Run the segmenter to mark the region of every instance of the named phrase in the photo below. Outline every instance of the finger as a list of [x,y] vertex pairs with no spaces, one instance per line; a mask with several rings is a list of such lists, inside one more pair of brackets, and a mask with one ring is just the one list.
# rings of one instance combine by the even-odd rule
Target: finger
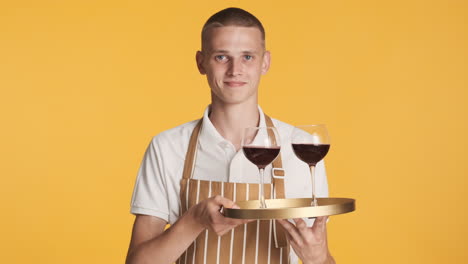
[[[240,207],[234,203],[230,209],[240,209]],[[219,210],[219,211],[223,216],[224,214],[224,208],[226,207],[222,206],[221,206]]]
[[292,237],[291,236],[288,232],[285,232],[286,237],[289,242],[291,245],[294,244],[296,243],[294,242]]
[[226,198],[219,195],[215,196],[214,195],[213,199],[217,205],[223,206],[223,207],[227,208],[231,208],[240,209],[240,207],[239,206],[235,204],[235,202],[231,200]]
[[321,216],[323,217],[318,217],[316,220],[318,226],[322,228],[324,228],[325,227],[327,222],[328,216]]
[[222,215],[222,218],[218,220],[222,222],[222,224],[223,224],[231,226],[237,226],[243,224],[249,223],[257,220],[253,219],[238,219],[226,217]]
[[289,242],[289,244],[297,255],[297,252],[301,252],[301,249],[297,244],[292,238],[289,234],[290,233],[285,232],[286,237],[288,242]]
[[240,219],[233,218],[227,217],[223,214],[225,213],[218,210],[216,211],[211,211],[211,214],[213,218],[213,222],[220,225],[224,225],[232,227],[242,224],[247,223],[245,222],[250,222],[250,220]]
[[232,201],[228,199],[218,195],[210,198],[208,202],[210,210],[211,211],[217,210],[220,214],[224,216],[224,209],[227,208],[234,208],[239,209],[239,207]]
[[303,240],[300,234],[295,225],[294,225],[288,221],[283,219],[279,220],[278,221],[289,234],[291,236],[291,240],[295,242],[299,246],[303,244]]
[[314,223],[312,227],[312,229],[317,230],[325,231],[326,227],[326,223],[328,218],[328,216],[324,216],[320,217],[317,217],[317,218]]
[[292,237],[290,236],[288,232],[286,232],[284,233],[287,239],[287,241],[291,241],[290,242],[292,241]]
[[307,229],[307,225],[305,221],[301,218],[297,218],[293,219],[296,225],[296,227],[298,230],[302,232]]
[[240,219],[226,218],[232,220],[233,220],[235,221],[230,221],[230,223],[232,223],[234,225],[247,224],[258,220],[256,219]]

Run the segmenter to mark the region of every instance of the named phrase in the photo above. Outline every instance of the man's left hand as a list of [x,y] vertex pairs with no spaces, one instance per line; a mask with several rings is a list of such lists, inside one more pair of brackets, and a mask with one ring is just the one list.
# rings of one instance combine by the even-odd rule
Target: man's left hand
[[277,220],[284,227],[287,236],[293,249],[304,264],[322,264],[335,263],[334,259],[329,253],[327,241],[326,223],[328,217],[324,216],[325,217],[317,217],[312,227],[308,227],[306,223],[303,219],[294,219],[295,225],[286,220]]

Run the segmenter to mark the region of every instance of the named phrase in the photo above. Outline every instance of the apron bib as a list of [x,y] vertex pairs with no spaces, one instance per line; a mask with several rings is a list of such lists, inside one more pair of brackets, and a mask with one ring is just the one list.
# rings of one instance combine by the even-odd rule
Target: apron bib
[[[179,264],[209,264],[226,263],[279,264],[288,264],[290,247],[282,227],[273,220],[259,220],[246,224],[240,225],[228,232],[222,236],[208,230],[203,231],[175,263]],[[197,148],[198,137],[202,123],[201,119],[192,132],[186,156],[180,190],[181,208],[181,215],[199,202],[216,195],[220,195],[234,201],[259,200],[259,184],[220,182],[192,179],[193,171]],[[284,172],[282,168],[281,153],[273,163],[272,184],[264,184],[265,199],[284,198]],[[273,126],[271,119],[265,115],[267,126]]]

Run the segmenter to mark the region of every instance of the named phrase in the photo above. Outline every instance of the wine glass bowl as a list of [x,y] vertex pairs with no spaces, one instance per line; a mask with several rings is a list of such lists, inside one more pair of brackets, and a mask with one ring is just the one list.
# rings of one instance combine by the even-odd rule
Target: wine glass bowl
[[259,170],[260,180],[260,208],[266,208],[266,205],[264,197],[264,170],[278,155],[280,151],[280,144],[279,135],[275,127],[249,127],[244,130],[242,141],[242,147],[244,154],[248,160],[257,166]]
[[268,165],[276,158],[280,151],[280,147],[272,147],[270,148],[266,147],[248,146],[244,146],[243,149],[244,153],[248,160],[255,164],[259,169],[263,169]]
[[327,130],[325,125],[321,124],[319,125],[312,125],[296,126],[293,131],[291,139],[292,147],[295,154],[300,160],[308,164],[310,168],[312,185],[312,206],[317,206],[317,202],[315,188],[315,167],[317,163],[325,157],[329,150],[330,146],[330,141]]

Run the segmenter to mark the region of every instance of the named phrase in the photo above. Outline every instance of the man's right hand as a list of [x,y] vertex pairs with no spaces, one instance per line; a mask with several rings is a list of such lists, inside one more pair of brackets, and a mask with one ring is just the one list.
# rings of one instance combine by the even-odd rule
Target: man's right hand
[[237,207],[233,201],[220,196],[215,196],[202,201],[192,207],[173,224],[168,230],[164,231],[165,221],[154,216],[140,215],[136,217],[126,263],[128,264],[141,263],[174,263],[177,259],[190,245],[197,237],[202,232],[206,229],[211,230],[220,236],[237,226],[254,220],[243,220],[228,218],[223,215],[220,211],[221,207],[228,208],[235,208]]
[[224,216],[220,211],[222,207],[227,208],[239,208],[234,202],[228,199],[218,195],[209,198],[204,200],[189,209],[188,214],[191,214],[195,221],[200,224],[203,229],[207,229],[214,232],[219,236],[223,235],[233,228],[241,224],[245,224],[254,220],[246,220],[229,218]]

